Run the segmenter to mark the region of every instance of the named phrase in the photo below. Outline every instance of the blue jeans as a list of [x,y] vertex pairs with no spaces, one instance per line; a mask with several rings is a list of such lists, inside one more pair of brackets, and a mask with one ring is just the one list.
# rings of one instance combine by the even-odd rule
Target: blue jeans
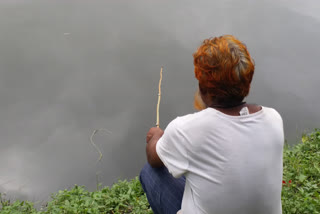
[[152,209],[155,214],[175,214],[181,209],[181,205],[185,184],[185,177],[181,177],[177,179],[172,176],[168,171],[166,167],[157,168],[153,168],[147,163],[141,171],[140,176],[140,181],[143,188],[147,196],[147,198]]

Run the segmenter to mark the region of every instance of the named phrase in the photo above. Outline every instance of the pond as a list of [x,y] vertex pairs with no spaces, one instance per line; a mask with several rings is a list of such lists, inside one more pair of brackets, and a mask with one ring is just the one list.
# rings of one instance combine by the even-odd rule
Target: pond
[[[6,192],[10,197],[15,198],[44,201],[49,199],[50,193],[78,184],[85,185],[92,191],[96,186],[96,178],[105,185],[110,185],[118,179],[131,178],[137,175],[145,162],[145,134],[156,122],[156,108],[160,67],[164,66],[162,85],[162,98],[160,108],[160,127],[164,128],[175,117],[193,112],[193,96],[197,86],[193,71],[192,54],[205,38],[227,34],[233,34],[246,44],[256,63],[256,69],[248,101],[275,108],[279,111],[284,120],[286,138],[290,144],[294,144],[304,131],[319,127],[320,118],[319,86],[320,17],[318,11],[320,4],[317,0],[300,3],[296,0],[256,1],[252,0],[240,1],[235,0],[223,1],[110,1],[94,0],[90,1],[14,0],[1,0],[0,5],[0,120],[1,147],[0,154],[0,192]],[[95,129],[106,129],[95,134],[93,140],[104,156],[98,162],[99,154],[90,141],[90,137]]]

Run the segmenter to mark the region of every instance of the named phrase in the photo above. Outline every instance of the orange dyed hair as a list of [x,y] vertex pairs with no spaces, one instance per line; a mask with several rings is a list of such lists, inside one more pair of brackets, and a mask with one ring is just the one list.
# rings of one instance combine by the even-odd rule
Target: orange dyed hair
[[250,89],[250,85],[254,72],[254,63],[245,45],[231,35],[225,35],[223,36],[217,37],[204,40],[202,44],[193,55],[195,70],[194,68],[195,76],[199,82],[199,87],[201,91],[205,90],[212,98],[221,103],[226,103],[242,101],[248,94]]

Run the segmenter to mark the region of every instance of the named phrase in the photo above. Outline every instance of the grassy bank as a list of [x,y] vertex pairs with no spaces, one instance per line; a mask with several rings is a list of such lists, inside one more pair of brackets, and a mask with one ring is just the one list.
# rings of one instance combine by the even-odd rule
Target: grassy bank
[[286,145],[284,152],[284,170],[283,179],[282,200],[283,214],[320,214],[320,130],[317,130],[309,134],[303,136],[300,143],[291,148]]
[[[52,194],[52,198],[45,207],[37,211],[34,207],[32,202],[24,201],[19,201],[11,202],[0,196],[1,200],[0,209],[1,214],[35,213],[39,214],[50,213],[54,214],[57,213],[79,214],[96,213],[152,213],[145,195],[137,178],[130,181],[120,181],[114,184],[111,188],[105,187],[93,192],[89,192],[82,186],[75,186],[71,189],[67,190],[63,190],[56,193]],[[285,146],[284,153],[284,168],[282,198],[283,214],[320,214],[320,130],[317,130],[302,137],[301,142],[293,147]]]

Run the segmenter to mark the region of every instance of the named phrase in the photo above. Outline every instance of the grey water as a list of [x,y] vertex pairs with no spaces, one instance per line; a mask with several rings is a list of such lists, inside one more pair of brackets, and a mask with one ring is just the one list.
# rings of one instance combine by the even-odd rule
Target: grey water
[[[104,0],[0,0],[0,192],[4,192],[13,199],[27,199],[41,203],[49,199],[50,193],[78,184],[85,185],[92,191],[96,188],[96,174],[104,185],[110,185],[120,179],[130,179],[138,175],[145,162],[145,134],[156,122],[156,108],[160,67],[164,66],[160,112],[160,125],[163,129],[175,117],[194,112],[193,97],[198,85],[194,77],[192,54],[205,38],[227,34],[233,34],[246,44],[256,63],[256,69],[248,101],[277,109],[283,117],[286,138],[290,144],[296,143],[303,132],[319,127],[320,117],[319,85],[320,49],[320,2],[316,0],[273,0],[181,1],[156,1],[138,0],[134,1]],[[99,154],[89,140],[94,129],[105,129],[111,132],[99,131],[94,137],[94,141],[104,155],[98,162]]]

